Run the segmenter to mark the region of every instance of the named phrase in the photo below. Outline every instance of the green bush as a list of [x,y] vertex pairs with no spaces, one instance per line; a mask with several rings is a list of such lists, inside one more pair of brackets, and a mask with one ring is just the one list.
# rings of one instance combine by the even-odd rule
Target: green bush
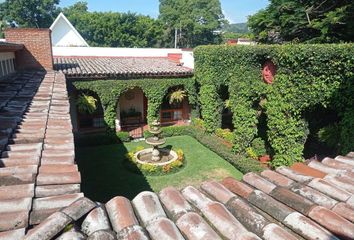
[[233,131],[232,133],[230,129],[224,129],[218,128],[217,130],[216,128],[215,134],[219,137],[231,143],[233,142],[234,136]]
[[189,135],[193,137],[199,141],[203,145],[223,158],[243,173],[254,172],[258,172],[263,170],[263,168],[258,161],[257,161],[244,155],[236,154],[230,150],[230,148],[225,145],[221,142],[216,139],[215,135],[207,134],[202,130],[192,126],[191,126],[186,129],[185,135]]
[[[336,109],[340,118],[340,136],[339,141],[340,151],[344,154],[354,149],[354,110],[354,44],[343,44],[305,45],[297,44],[295,45],[268,45],[246,46],[200,46],[195,49],[195,76],[197,83],[201,86],[200,95],[201,110],[202,117],[205,121],[205,128],[210,132],[220,127],[221,111],[217,106],[220,97],[216,94],[222,85],[228,86],[230,107],[233,114],[234,136],[233,148],[236,153],[245,154],[246,149],[250,147],[253,139],[259,134],[257,126],[260,111],[265,112],[267,127],[267,140],[274,154],[272,166],[289,165],[303,160],[304,145],[309,133],[308,124],[304,118],[305,111],[319,105]],[[262,66],[267,60],[271,60],[277,67],[277,72],[273,84],[268,85],[263,82],[261,72]]]
[[122,142],[130,142],[132,139],[129,133],[130,132],[119,131],[121,132],[117,132],[116,135],[118,139]]
[[317,136],[319,141],[324,143],[329,147],[336,149],[338,148],[338,140],[340,137],[340,129],[338,124],[334,124],[322,128],[318,131]]
[[[167,127],[162,127],[161,129],[162,131],[161,136],[166,138],[167,137],[178,136],[185,135],[186,129],[190,128],[188,127],[190,126],[169,126]],[[144,137],[146,138],[154,136],[147,130],[144,131]]]
[[257,156],[257,157],[262,156],[267,154],[266,148],[265,145],[265,141],[261,138],[257,137],[259,138],[255,138],[252,142],[251,146]]

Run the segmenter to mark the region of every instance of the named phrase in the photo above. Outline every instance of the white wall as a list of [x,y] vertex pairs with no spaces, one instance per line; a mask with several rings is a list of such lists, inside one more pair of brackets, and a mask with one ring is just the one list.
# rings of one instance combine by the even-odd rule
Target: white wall
[[183,51],[182,55],[182,59],[181,61],[183,62],[183,66],[193,69],[194,69],[194,53],[191,51]]
[[81,56],[90,57],[94,56],[97,57],[166,57],[170,54],[182,54],[182,60],[181,60],[184,64],[184,66],[189,68],[194,69],[194,56],[192,51],[183,51],[180,49],[156,48],[117,48],[95,47],[57,47],[53,46],[53,56],[61,57],[77,57]]
[[53,47],[53,56],[85,56],[108,57],[167,57],[168,53],[182,53],[182,49],[168,49],[146,48],[121,48],[89,47]]
[[74,31],[66,22],[63,18],[59,18],[57,22],[52,30],[52,42],[53,46],[85,46],[85,44],[80,37],[78,37],[76,33]]

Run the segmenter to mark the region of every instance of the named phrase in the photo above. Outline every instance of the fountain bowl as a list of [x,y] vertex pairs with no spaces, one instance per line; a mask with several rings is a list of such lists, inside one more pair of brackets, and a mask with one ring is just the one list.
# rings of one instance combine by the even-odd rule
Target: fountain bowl
[[165,142],[165,139],[157,139],[157,141],[154,137],[150,137],[145,140],[145,141],[148,145],[155,146],[159,146],[165,144],[166,140]]
[[159,149],[161,157],[162,158],[158,161],[153,161],[152,158],[152,153],[154,149],[152,148],[148,148],[137,152],[134,156],[136,160],[137,163],[144,164],[149,164],[157,166],[164,166],[169,164],[173,162],[178,160],[178,156],[176,152],[172,150],[168,149],[163,149],[165,148]]

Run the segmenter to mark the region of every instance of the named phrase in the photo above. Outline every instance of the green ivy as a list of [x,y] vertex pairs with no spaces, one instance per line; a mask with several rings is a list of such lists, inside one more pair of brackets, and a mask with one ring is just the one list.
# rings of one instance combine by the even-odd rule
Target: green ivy
[[[350,44],[298,45],[268,45],[246,46],[202,46],[195,49],[195,76],[197,83],[201,86],[200,99],[202,117],[205,122],[205,128],[209,131],[213,131],[220,126],[221,113],[222,109],[218,108],[219,98],[216,92],[222,84],[229,87],[230,99],[230,107],[233,113],[234,135],[234,150],[238,153],[244,153],[251,144],[252,140],[258,136],[257,126],[260,111],[265,112],[267,119],[267,140],[270,145],[273,155],[272,166],[290,165],[294,162],[303,161],[304,144],[309,133],[307,123],[304,117],[304,112],[320,104],[325,107],[335,109],[341,118],[340,126],[341,136],[340,140],[341,152],[344,154],[354,149],[354,125],[354,45]],[[271,59],[277,67],[277,73],[273,84],[269,85],[263,83],[261,75],[262,65],[267,59]]]
[[195,83],[193,78],[167,78],[163,79],[149,79],[127,80],[105,80],[83,81],[74,81],[73,84],[77,90],[89,90],[95,92],[100,98],[104,111],[104,118],[109,130],[114,130],[115,128],[116,111],[118,100],[122,93],[135,87],[141,88],[148,100],[147,118],[149,123],[158,117],[161,104],[170,87],[178,86],[182,85],[187,93],[189,102],[192,106],[192,107],[196,105],[197,99],[195,87]]

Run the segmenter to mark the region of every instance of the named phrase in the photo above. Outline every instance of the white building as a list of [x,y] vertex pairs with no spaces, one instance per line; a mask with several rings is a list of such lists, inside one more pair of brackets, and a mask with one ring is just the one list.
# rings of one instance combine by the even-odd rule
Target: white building
[[89,47],[88,43],[86,42],[80,34],[74,27],[70,22],[64,15],[63,13],[60,13],[56,19],[53,23],[50,28],[52,31],[52,46],[55,47]]

